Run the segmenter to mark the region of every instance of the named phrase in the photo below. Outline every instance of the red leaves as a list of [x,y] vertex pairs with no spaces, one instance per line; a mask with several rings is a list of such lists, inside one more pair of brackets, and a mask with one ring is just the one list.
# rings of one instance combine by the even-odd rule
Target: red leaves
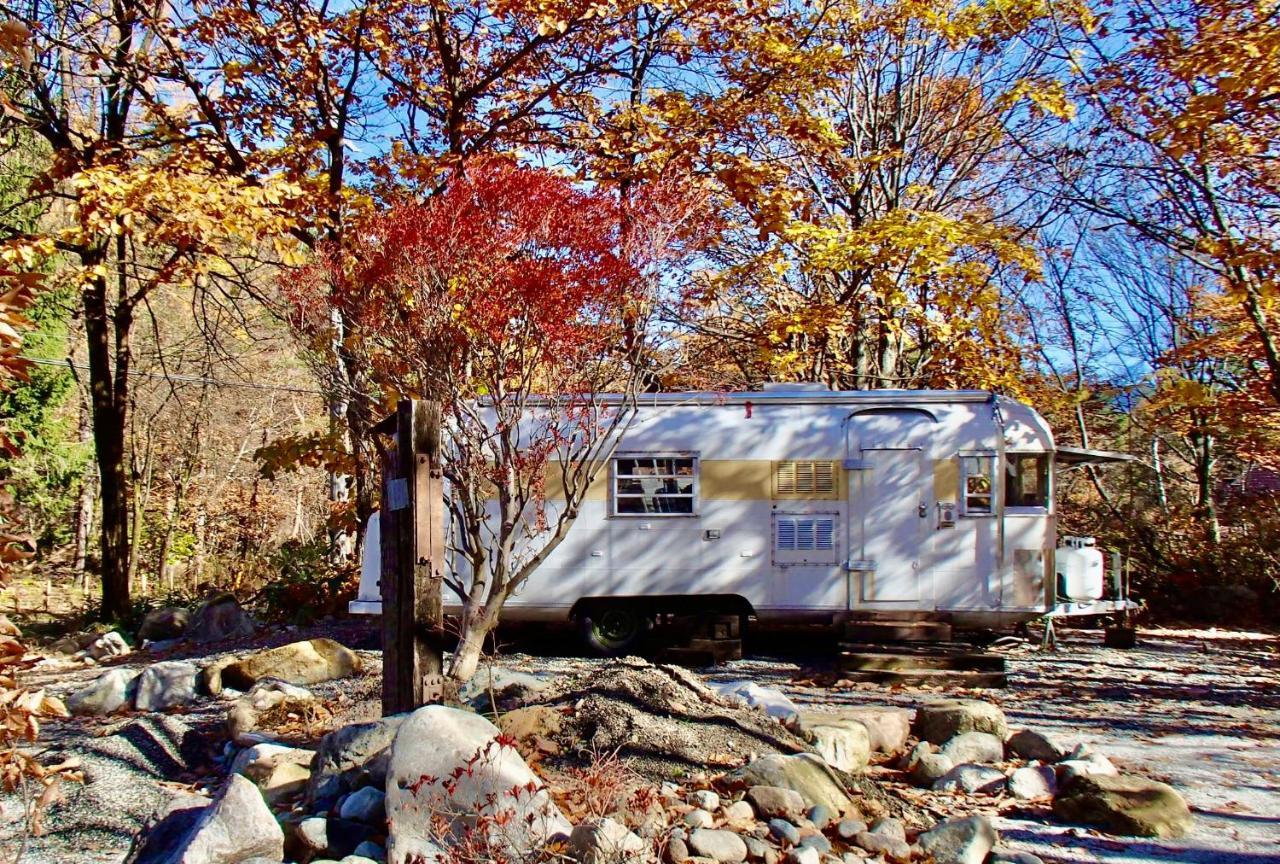
[[422,201],[404,201],[370,218],[351,234],[355,246],[346,256],[328,249],[321,262],[303,271],[286,289],[295,306],[296,323],[318,335],[327,331],[329,309],[337,306],[359,331],[346,336],[360,341],[381,377],[400,383],[409,378],[409,389],[474,395],[493,392],[514,378],[525,391],[532,376],[545,389],[573,390],[574,370],[617,340],[619,320],[643,280],[622,249],[619,206],[609,196],[576,188],[569,179],[549,170],[523,167],[507,159],[490,158],[466,163],[441,194]]

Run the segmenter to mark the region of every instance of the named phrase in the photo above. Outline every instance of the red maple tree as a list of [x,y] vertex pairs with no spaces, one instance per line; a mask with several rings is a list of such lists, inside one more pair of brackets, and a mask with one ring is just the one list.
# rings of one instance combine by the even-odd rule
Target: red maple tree
[[338,347],[368,372],[368,384],[388,404],[400,397],[428,398],[440,402],[446,441],[442,455],[459,547],[452,586],[462,598],[461,641],[447,672],[459,681],[468,678],[507,598],[559,544],[634,411],[636,392],[645,376],[648,320],[666,274],[707,236],[704,198],[688,183],[658,182],[629,193],[625,201],[601,191],[580,188],[562,174],[488,157],[462,165],[442,193],[419,201],[403,201],[373,216],[349,234],[346,248],[328,250],[284,286],[294,309],[293,323],[321,349],[333,350],[335,309],[349,325]]

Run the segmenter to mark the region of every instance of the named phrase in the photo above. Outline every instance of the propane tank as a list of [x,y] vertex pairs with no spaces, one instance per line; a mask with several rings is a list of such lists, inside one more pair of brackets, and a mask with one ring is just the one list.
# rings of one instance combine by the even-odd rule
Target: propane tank
[[1100,599],[1104,594],[1105,573],[1102,553],[1097,549],[1094,537],[1065,537],[1054,555],[1059,595],[1073,601],[1087,601]]

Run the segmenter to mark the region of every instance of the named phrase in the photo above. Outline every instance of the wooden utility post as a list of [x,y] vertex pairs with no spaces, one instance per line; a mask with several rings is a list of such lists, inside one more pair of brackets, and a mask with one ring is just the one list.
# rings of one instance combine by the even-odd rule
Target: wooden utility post
[[394,432],[395,443],[384,462],[380,524],[383,669],[383,715],[405,712],[427,703],[443,701],[447,695],[442,671],[444,638],[442,592],[445,563],[443,476],[440,461],[440,411],[438,403],[405,399],[398,404],[392,431],[390,419],[379,431]]

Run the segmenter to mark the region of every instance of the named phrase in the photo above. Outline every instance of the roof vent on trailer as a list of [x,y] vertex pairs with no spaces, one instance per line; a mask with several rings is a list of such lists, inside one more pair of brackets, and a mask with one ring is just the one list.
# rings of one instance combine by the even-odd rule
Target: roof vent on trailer
[[819,382],[764,382],[761,387],[761,392],[766,393],[827,393],[831,392],[827,385]]

